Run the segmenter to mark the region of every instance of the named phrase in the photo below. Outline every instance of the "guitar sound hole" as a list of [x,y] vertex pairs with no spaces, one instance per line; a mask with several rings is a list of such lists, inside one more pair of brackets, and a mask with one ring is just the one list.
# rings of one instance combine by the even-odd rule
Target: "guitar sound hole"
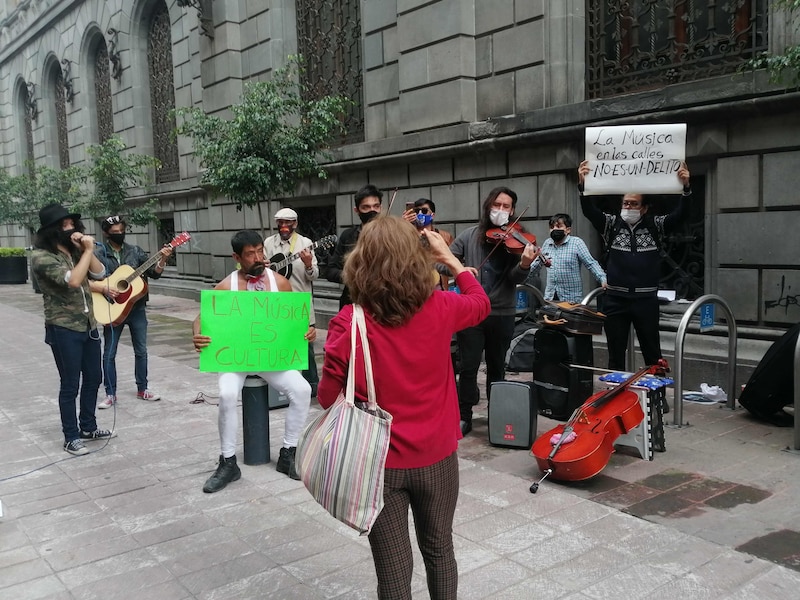
[[126,281],[122,280],[117,283],[117,290],[120,292],[124,292],[128,289],[129,285]]

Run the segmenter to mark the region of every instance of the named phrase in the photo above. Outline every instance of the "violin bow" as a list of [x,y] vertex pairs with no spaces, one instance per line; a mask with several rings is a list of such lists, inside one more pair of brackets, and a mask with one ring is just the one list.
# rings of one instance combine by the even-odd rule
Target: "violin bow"
[[388,208],[387,213],[390,213],[397,194],[399,188],[395,187],[391,196]]
[[[499,241],[490,251],[485,258],[480,264],[477,268],[478,272],[479,272],[489,259],[490,257],[499,246],[502,245],[502,241]],[[509,230],[513,230],[513,228],[527,211],[531,206],[527,206],[511,224],[506,226]],[[507,233],[505,237],[507,237]]]

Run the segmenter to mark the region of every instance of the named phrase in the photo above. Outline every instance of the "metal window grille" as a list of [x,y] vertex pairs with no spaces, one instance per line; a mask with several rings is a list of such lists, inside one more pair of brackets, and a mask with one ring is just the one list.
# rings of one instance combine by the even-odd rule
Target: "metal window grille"
[[95,57],[94,81],[97,125],[98,137],[101,144],[110,138],[114,133],[110,70],[108,52],[105,41],[101,39],[96,50]]
[[767,0],[635,0],[589,0],[587,7],[587,88],[590,99],[661,87],[668,84],[697,80],[734,73],[741,64],[767,48]]
[[55,111],[57,131],[57,138],[60,168],[64,169],[68,168],[70,164],[69,153],[69,144],[68,139],[65,94],[63,75],[60,68],[56,64],[55,71],[54,81],[55,103]]
[[171,134],[177,125],[170,112],[175,106],[172,53],[171,26],[168,12],[165,4],[161,2],[152,18],[148,38],[148,56],[152,126],[155,157],[162,163],[157,173],[157,181],[160,183],[179,180],[180,175],[177,143]]
[[361,51],[362,46],[359,2],[355,0],[297,0],[296,7],[299,52],[303,55],[306,64],[302,80],[306,90],[307,99],[316,99],[328,95],[341,95],[353,100],[344,119],[346,131],[341,143],[351,143],[364,141],[363,83]]
[[32,165],[34,160],[34,149],[32,129],[32,120],[30,112],[27,108],[30,101],[29,93],[26,86],[22,86],[21,90],[22,98],[22,111],[24,116],[25,142],[25,149],[26,155],[25,159]]

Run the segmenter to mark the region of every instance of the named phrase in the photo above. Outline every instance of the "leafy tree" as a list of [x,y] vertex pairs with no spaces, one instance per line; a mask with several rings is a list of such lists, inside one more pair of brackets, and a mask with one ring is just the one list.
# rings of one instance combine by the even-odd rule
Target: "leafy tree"
[[40,227],[38,213],[41,208],[51,203],[56,202],[76,211],[83,194],[82,187],[86,180],[86,172],[80,167],[71,167],[61,170],[43,166],[29,165],[29,174],[9,176],[3,170],[0,176],[0,222],[21,225],[32,233]]
[[[775,54],[766,51],[746,62],[740,70],[747,70],[766,69],[769,74],[770,83],[779,84],[785,81],[791,86],[800,86],[800,45],[786,47],[783,53]],[[800,8],[800,0],[776,0],[776,6],[785,8],[787,17],[790,21],[798,16],[793,12]]]
[[125,215],[127,222],[137,225],[145,225],[149,222],[156,220],[156,200],[152,199],[140,206],[131,206],[128,200],[128,189],[132,187],[147,187],[151,182],[150,173],[160,167],[160,162],[153,156],[125,152],[125,143],[118,137],[112,136],[100,145],[90,146],[87,151],[92,163],[87,169],[87,174],[90,185],[90,192],[77,203],[75,208],[84,215],[97,218],[118,214]]
[[177,132],[192,138],[196,158],[204,169],[200,183],[235,202],[239,211],[244,206],[253,206],[266,199],[291,195],[302,178],[313,176],[325,179],[327,175],[318,160],[327,156],[326,149],[335,136],[343,131],[343,113],[351,101],[341,96],[326,96],[317,100],[309,100],[299,75],[303,67],[301,58],[290,56],[286,66],[275,71],[270,81],[246,83],[241,103],[229,107],[233,117],[226,119],[208,114],[198,108],[181,108],[175,112],[184,119]]

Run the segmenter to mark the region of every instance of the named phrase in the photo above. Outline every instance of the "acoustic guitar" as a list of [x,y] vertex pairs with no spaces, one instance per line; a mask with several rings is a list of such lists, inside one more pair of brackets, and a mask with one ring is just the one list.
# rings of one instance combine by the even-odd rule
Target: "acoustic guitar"
[[[304,249],[287,256],[280,252],[269,258],[269,268],[277,272],[288,279],[292,273],[292,264],[300,255]],[[318,241],[307,247],[307,249],[315,250],[317,248],[329,249],[336,245],[337,239],[337,235],[330,235],[324,237]]]
[[[162,258],[162,254],[157,252],[136,269],[126,264],[121,265],[106,279],[99,281],[106,289],[113,289],[119,292],[116,298],[112,298],[102,293],[92,291],[93,312],[97,322],[106,325],[117,325],[123,322],[128,315],[136,301],[147,293],[148,285],[141,275]],[[173,249],[188,242],[191,238],[190,233],[182,232],[167,244]]]

